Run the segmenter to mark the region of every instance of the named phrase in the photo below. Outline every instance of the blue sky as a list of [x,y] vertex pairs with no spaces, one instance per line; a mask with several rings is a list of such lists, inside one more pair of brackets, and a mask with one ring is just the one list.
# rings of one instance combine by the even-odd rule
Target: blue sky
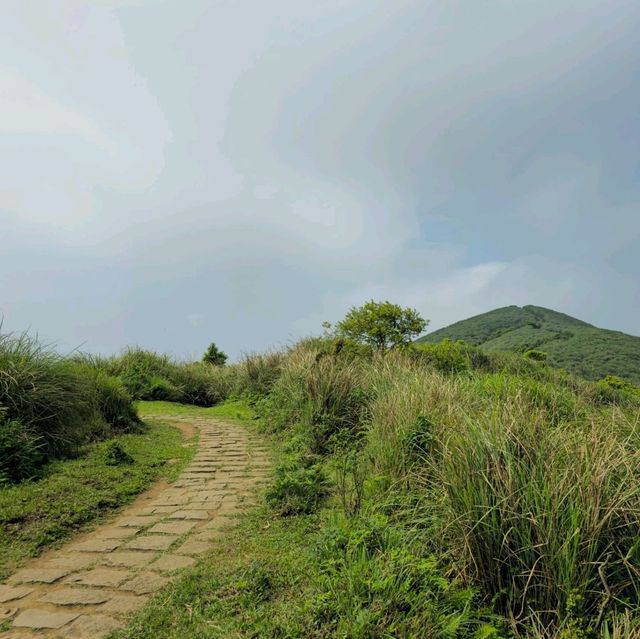
[[0,7],[0,305],[5,331],[29,329],[62,348],[110,353],[132,343],[185,357],[198,356],[212,339],[231,354],[282,346],[301,336],[319,332],[322,321],[339,319],[350,306],[374,297],[416,307],[435,328],[503,305],[531,303],[550,307],[602,326],[640,335],[640,14],[637,1],[489,0],[274,0],[270,3],[238,0],[15,0]]

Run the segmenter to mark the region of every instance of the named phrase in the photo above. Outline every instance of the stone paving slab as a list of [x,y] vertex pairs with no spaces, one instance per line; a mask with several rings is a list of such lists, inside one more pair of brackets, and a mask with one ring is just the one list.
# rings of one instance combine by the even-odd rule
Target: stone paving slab
[[67,583],[75,583],[88,586],[117,587],[130,577],[131,573],[127,571],[119,569],[104,567],[99,567],[85,573],[76,574],[69,577]]
[[140,572],[131,580],[127,582],[120,587],[121,590],[130,591],[139,594],[148,594],[157,591],[169,582],[169,579],[152,572]]
[[[191,422],[200,432],[199,451],[181,477],[171,487],[152,489],[110,521],[60,548],[34,559],[0,586],[0,621],[11,624],[11,629],[0,634],[1,639],[100,639],[126,623],[127,615],[143,606],[151,595],[169,583],[176,572],[190,568],[203,555],[211,551],[215,538],[234,522],[233,515],[248,504],[247,497],[265,477],[269,462],[264,448],[255,447],[253,438],[238,426],[210,419],[198,419]],[[176,418],[183,423],[187,418]]]
[[149,566],[150,569],[164,571],[173,571],[183,569],[192,566],[196,561],[190,557],[180,556],[182,555],[165,554]]
[[109,616],[93,614],[95,615],[83,615],[76,619],[68,628],[64,635],[70,638],[85,639],[91,637],[101,637],[113,631],[123,627],[123,623]]
[[19,586],[14,587],[6,585],[0,585],[0,603],[4,603],[20,599],[31,593],[34,589],[29,587]]
[[118,540],[94,538],[77,544],[69,549],[82,552],[109,552],[119,547],[122,543]]
[[38,629],[58,629],[72,621],[79,616],[78,613],[54,612],[46,610],[29,608],[23,611],[13,620],[13,627]]
[[147,536],[139,537],[126,544],[126,548],[138,550],[165,550],[169,548],[177,538],[176,536],[162,535],[151,535]]
[[74,605],[102,604],[110,599],[110,593],[104,590],[84,588],[62,588],[48,593],[38,600],[42,602],[56,604],[65,606]]
[[166,523],[160,523],[151,528],[149,532],[152,533],[158,533],[180,535],[188,533],[196,526],[196,522],[188,521],[173,521]]
[[68,575],[71,571],[65,568],[35,568],[21,570],[14,574],[9,581],[11,583],[45,583],[50,584]]
[[116,567],[125,567],[132,568],[145,566],[153,559],[154,555],[150,553],[142,551],[126,551],[116,551],[104,555],[101,562],[104,565]]

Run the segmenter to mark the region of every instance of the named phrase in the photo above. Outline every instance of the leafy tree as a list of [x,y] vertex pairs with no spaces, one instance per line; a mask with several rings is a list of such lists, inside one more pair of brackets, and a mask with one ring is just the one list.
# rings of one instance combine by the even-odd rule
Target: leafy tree
[[202,361],[216,366],[223,366],[226,362],[228,358],[227,354],[220,350],[214,342],[212,342],[203,356]]
[[380,352],[385,352],[387,349],[410,343],[412,339],[421,334],[429,322],[423,319],[416,310],[409,308],[403,308],[388,301],[378,302],[372,300],[359,307],[352,307],[343,320],[336,325],[336,334],[340,337],[369,345]]

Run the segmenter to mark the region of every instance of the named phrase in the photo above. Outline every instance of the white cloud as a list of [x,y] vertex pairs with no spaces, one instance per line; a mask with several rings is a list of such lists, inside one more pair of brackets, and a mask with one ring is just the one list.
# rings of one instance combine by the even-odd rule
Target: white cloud
[[[608,308],[620,309],[620,327],[633,330],[637,297],[637,259],[632,250],[639,237],[635,89],[627,79],[637,73],[635,1],[623,0],[604,16],[600,2],[458,3],[405,0],[389,3],[352,0],[258,3],[158,0],[61,0],[53,5],[29,0],[0,9],[4,32],[0,52],[9,72],[0,91],[0,134],[0,232],[5,240],[0,258],[4,308],[13,327],[32,325],[73,345],[85,341],[92,350],[116,350],[128,341],[180,353],[201,352],[212,339],[235,354],[319,330],[320,323],[373,296],[417,307],[436,327],[501,305],[539,303],[605,323]],[[628,279],[610,267],[614,257],[627,269]]]

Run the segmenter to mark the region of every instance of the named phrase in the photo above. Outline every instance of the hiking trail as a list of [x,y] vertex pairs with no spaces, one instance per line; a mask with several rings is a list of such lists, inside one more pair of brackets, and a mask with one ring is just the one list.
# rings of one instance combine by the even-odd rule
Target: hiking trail
[[77,536],[60,547],[31,560],[0,585],[0,622],[10,620],[10,629],[0,633],[1,639],[28,639],[39,637],[86,639],[97,639],[126,625],[126,616],[143,606],[149,597],[168,583],[182,570],[194,565],[198,556],[208,552],[242,507],[250,502],[258,484],[266,478],[269,466],[268,452],[262,442],[239,425],[218,419],[158,416],[162,421],[175,422],[184,429],[196,428],[200,435],[198,450],[189,465],[174,484],[159,484],[142,494],[119,514],[90,532]]

